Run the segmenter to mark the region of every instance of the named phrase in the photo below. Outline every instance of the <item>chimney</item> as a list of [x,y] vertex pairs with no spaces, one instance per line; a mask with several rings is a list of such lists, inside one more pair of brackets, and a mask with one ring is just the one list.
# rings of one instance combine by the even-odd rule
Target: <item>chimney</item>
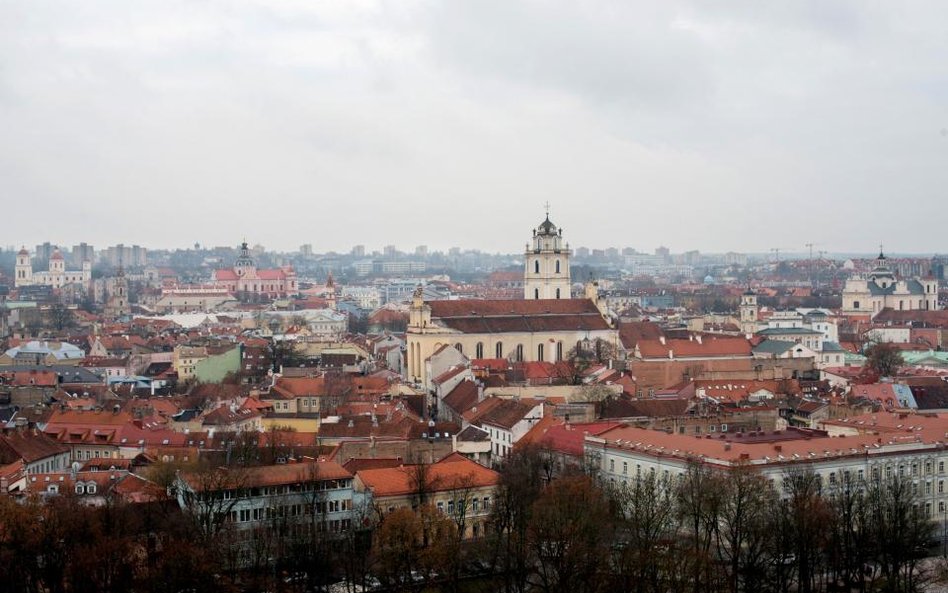
[[660,335],[659,338],[660,343],[663,345],[667,344],[666,343],[666,339],[664,335]]
[[695,340],[698,344],[702,344],[702,336],[701,334],[697,334],[696,336],[695,334]]

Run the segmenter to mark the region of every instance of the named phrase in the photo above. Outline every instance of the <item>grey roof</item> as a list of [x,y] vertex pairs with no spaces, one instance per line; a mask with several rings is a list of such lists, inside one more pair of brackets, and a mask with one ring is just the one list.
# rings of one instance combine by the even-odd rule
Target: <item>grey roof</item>
[[[889,284],[884,288],[871,281],[867,283],[871,296],[894,295],[898,285],[895,281]],[[905,280],[904,285],[908,295],[921,295],[925,294],[923,285],[918,280]]]
[[480,442],[489,440],[489,433],[475,426],[471,425],[460,432],[457,436],[457,441],[476,442]]
[[822,335],[821,332],[806,328],[768,328],[757,332],[757,335],[763,336],[782,335]]
[[774,340],[765,340],[752,349],[754,354],[770,354],[779,355],[793,348],[796,344],[788,341]]
[[830,341],[823,341],[822,346],[822,351],[825,352],[847,352],[839,343]]
[[102,378],[82,367],[67,365],[36,365],[14,364],[0,367],[0,370],[13,372],[30,371],[51,371],[56,373],[60,384],[83,384],[87,383],[96,384],[103,384]]

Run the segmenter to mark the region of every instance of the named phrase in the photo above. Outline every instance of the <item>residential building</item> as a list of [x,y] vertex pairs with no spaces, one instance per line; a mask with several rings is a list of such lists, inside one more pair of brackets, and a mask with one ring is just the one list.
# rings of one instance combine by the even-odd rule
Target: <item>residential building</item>
[[691,465],[698,464],[725,472],[746,468],[757,470],[781,492],[787,472],[799,469],[811,470],[818,476],[824,489],[899,476],[911,480],[923,512],[933,519],[942,517],[948,504],[948,493],[945,486],[948,476],[948,452],[943,445],[944,435],[948,427],[948,416],[879,413],[838,420],[826,420],[817,422],[822,431],[803,430],[792,428],[780,431],[709,435],[705,438],[623,426],[595,435],[586,435],[584,449],[589,466],[596,468],[603,482],[622,485],[647,475],[673,480],[686,473]]
[[457,453],[453,453],[432,464],[408,464],[394,467],[359,470],[355,476],[355,490],[366,495],[367,506],[378,521],[399,508],[416,508],[423,504],[433,505],[458,525],[462,538],[469,539],[484,535],[499,481],[499,474]]
[[330,461],[304,461],[284,464],[239,468],[222,467],[202,473],[182,472],[176,481],[175,490],[177,501],[184,511],[204,516],[220,515],[214,519],[228,522],[241,532],[245,541],[254,539],[255,528],[262,527],[281,519],[319,532],[336,533],[348,531],[352,528],[356,505],[352,474],[337,463]]

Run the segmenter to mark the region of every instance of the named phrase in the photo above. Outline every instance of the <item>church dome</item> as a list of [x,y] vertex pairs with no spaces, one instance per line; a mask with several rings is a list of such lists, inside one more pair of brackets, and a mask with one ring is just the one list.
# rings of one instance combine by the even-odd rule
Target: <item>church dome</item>
[[544,221],[537,227],[536,232],[539,235],[556,235],[558,231],[556,225],[552,223],[547,215]]
[[50,257],[51,260],[63,260],[64,258],[62,254],[59,250],[60,249],[55,249],[51,256]]
[[29,253],[25,248],[25,246],[19,250],[18,255],[23,256],[27,256],[30,254]]

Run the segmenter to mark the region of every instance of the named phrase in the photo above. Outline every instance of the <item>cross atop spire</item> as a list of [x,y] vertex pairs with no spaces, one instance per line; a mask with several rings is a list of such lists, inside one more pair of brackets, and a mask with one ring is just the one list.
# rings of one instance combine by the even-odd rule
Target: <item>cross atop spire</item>
[[879,258],[877,259],[885,259],[883,247],[883,243],[881,240],[880,243],[879,248],[880,246]]
[[544,204],[545,212],[547,220],[549,217],[550,205],[549,201],[546,201]]

